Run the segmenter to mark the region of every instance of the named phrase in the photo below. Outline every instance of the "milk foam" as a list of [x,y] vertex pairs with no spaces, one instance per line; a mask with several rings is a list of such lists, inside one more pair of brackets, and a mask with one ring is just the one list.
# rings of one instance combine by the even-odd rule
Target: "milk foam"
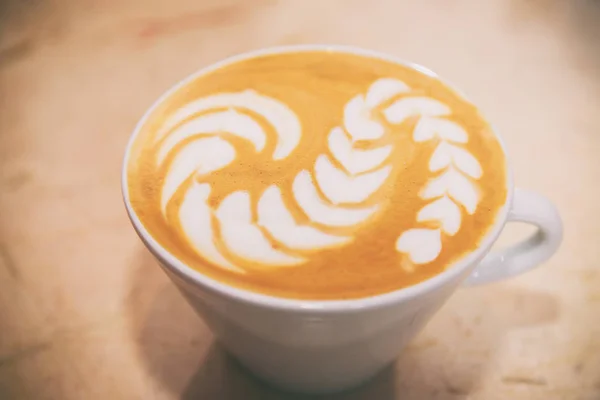
[[266,189],[258,203],[258,224],[285,246],[289,248],[301,250],[311,250],[321,248],[339,246],[350,242],[352,238],[348,236],[340,236],[328,234],[310,226],[298,224],[289,210],[284,203],[281,191],[278,187],[273,185]]
[[[216,206],[209,206],[208,201],[212,188],[203,178],[239,160],[238,151],[223,132],[245,140],[259,153],[266,149],[269,138],[253,114],[258,114],[273,127],[277,141],[270,157],[274,162],[293,156],[302,135],[301,123],[295,112],[282,102],[252,90],[211,95],[192,102],[175,111],[165,122],[156,139],[159,149],[156,156],[157,166],[169,162],[162,189],[161,206],[165,216],[169,202],[179,190],[184,190],[178,213],[179,223],[193,249],[210,263],[241,274],[251,266],[273,268],[297,266],[306,262],[312,252],[334,247],[351,245],[357,232],[389,205],[382,200],[374,204],[370,201],[391,178],[394,166],[390,158],[394,145],[387,144],[369,149],[358,149],[355,143],[381,139],[397,126],[411,117],[419,118],[411,137],[415,143],[433,140],[437,143],[428,164],[432,177],[418,195],[427,202],[416,215],[415,225],[428,223],[427,227],[410,229],[400,234],[396,243],[396,250],[407,255],[414,264],[428,263],[437,258],[442,250],[442,235],[455,235],[461,228],[463,208],[469,214],[474,213],[480,200],[476,182],[483,174],[481,166],[475,157],[460,145],[468,141],[467,132],[458,124],[445,118],[453,112],[448,106],[432,98],[411,95],[411,88],[403,82],[393,78],[382,78],[372,83],[366,92],[349,99],[344,109],[342,125],[331,128],[327,138],[328,151],[316,157],[312,168],[298,171],[289,190],[275,185],[268,186],[254,202],[249,191],[239,190],[229,194]],[[384,103],[393,102],[380,112],[385,122],[374,118],[375,110]],[[291,200],[306,218],[301,219],[287,206]],[[344,228],[344,234],[334,233],[339,228]],[[191,185],[182,186],[191,177]],[[432,222],[440,228],[430,228]]]
[[298,204],[310,220],[322,225],[337,227],[349,227],[357,225],[365,221],[378,210],[377,206],[361,208],[347,208],[333,205],[321,198],[310,174],[308,171],[302,171],[296,177],[293,184],[293,191],[294,197]]
[[202,135],[213,135],[217,132],[227,132],[239,137],[247,140],[252,143],[257,151],[262,151],[266,143],[266,135],[261,126],[255,120],[248,116],[234,110],[230,110],[201,116],[185,123],[171,133],[164,141],[157,155],[157,163],[162,163],[171,150],[178,144],[195,136]]
[[372,172],[366,172],[362,174],[354,176],[349,176],[345,171],[341,170],[334,166],[326,155],[320,155],[317,159],[315,165],[315,174],[317,182],[323,193],[329,202],[336,205],[344,203],[361,203],[365,201],[377,191],[384,183],[390,175],[392,168],[391,166],[386,166]]
[[428,263],[436,259],[442,251],[442,234],[453,236],[459,231],[462,219],[461,205],[470,215],[475,212],[481,196],[474,181],[481,178],[483,171],[478,161],[471,153],[455,144],[465,144],[468,140],[468,134],[463,128],[454,122],[444,118],[451,113],[450,107],[434,99],[417,97],[400,99],[384,111],[388,119],[399,123],[418,112],[420,118],[413,132],[413,139],[416,143],[437,140],[438,144],[429,161],[429,170],[434,173],[442,172],[430,180],[418,195],[424,200],[433,200],[418,211],[416,222],[433,222],[439,225],[438,229],[415,228],[407,230],[400,235],[396,243],[396,249],[400,252],[407,254],[414,264]]
[[213,216],[213,212],[207,203],[211,190],[209,184],[199,184],[194,182],[186,193],[179,210],[179,221],[185,234],[195,250],[211,263],[235,272],[241,273],[246,272],[241,268],[236,266],[225,257],[221,253],[216,247],[214,239],[214,233],[212,225]]
[[[278,101],[259,94],[251,89],[237,93],[224,93],[206,97],[192,102],[181,108],[168,118],[158,134],[156,139],[160,139],[169,133],[173,128],[192,116],[220,108],[228,108],[233,109],[238,108],[252,111],[260,115],[272,124],[279,136],[273,159],[278,160],[287,157],[297,145],[301,137],[301,125],[295,114],[284,104]],[[202,121],[198,127],[197,133],[202,133],[208,131],[216,133],[224,130],[219,128],[224,128],[228,133],[236,134],[235,130],[230,131],[226,129],[239,123],[247,130],[251,127],[244,121],[236,121],[230,117],[222,119],[212,129],[207,120]],[[245,138],[243,134],[239,136]]]
[[250,197],[247,192],[239,191],[233,193],[223,200],[216,212],[216,216],[219,222],[223,242],[227,247],[229,251],[233,253],[238,257],[261,264],[281,266],[294,265],[301,263],[303,259],[299,257],[295,257],[274,249],[259,227],[252,220],[252,211],[250,201]]
[[338,163],[342,165],[346,172],[352,175],[357,175],[364,171],[368,171],[379,167],[390,155],[393,149],[391,145],[381,147],[369,150],[354,149],[352,141],[341,127],[337,127],[332,129],[328,137],[328,146],[332,155]]
[[166,216],[166,206],[181,184],[193,174],[201,176],[219,170],[234,161],[235,157],[235,150],[231,144],[221,138],[215,137],[201,138],[189,143],[180,152],[176,154],[167,174],[163,185],[161,199],[161,208]]

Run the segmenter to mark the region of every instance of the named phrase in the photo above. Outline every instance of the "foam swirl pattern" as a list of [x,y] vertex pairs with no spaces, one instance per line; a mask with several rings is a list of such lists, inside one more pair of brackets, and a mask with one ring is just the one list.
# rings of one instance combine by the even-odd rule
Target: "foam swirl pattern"
[[[156,159],[157,167],[170,160],[162,189],[161,204],[165,218],[169,202],[191,175],[194,181],[186,190],[178,214],[179,222],[189,241],[197,252],[211,263],[233,271],[243,272],[245,264],[279,267],[299,265],[305,261],[307,252],[349,244],[353,239],[351,235],[326,233],[321,227],[356,229],[375,215],[381,205],[363,205],[389,178],[392,167],[385,162],[391,153],[391,145],[365,150],[354,149],[353,141],[378,139],[385,134],[385,127],[371,119],[370,110],[390,98],[409,89],[401,81],[381,79],[371,86],[365,95],[359,95],[350,100],[345,108],[343,125],[331,129],[327,140],[329,153],[318,156],[312,169],[299,171],[293,181],[291,197],[309,220],[309,224],[299,224],[287,205],[280,187],[271,184],[259,197],[255,210],[249,192],[239,191],[231,193],[215,208],[209,207],[210,185],[202,182],[202,177],[219,170],[236,161],[236,149],[223,132],[246,140],[259,152],[265,149],[268,137],[259,123],[242,110],[249,110],[267,120],[277,134],[277,142],[271,159],[278,160],[288,157],[296,147],[302,134],[299,119],[285,104],[253,91],[220,94],[203,98],[184,106],[167,119],[157,135],[158,149]],[[273,240],[283,246],[273,246]]]
[[[254,200],[249,191],[237,190],[229,194],[216,206],[210,204],[211,186],[204,178],[238,161],[238,150],[232,137],[244,140],[257,152],[273,151],[268,156],[274,161],[282,160],[293,154],[301,139],[302,127],[297,115],[285,103],[251,90],[213,95],[188,103],[165,120],[156,137],[156,166],[167,168],[160,196],[161,211],[166,219],[169,204],[177,192],[184,191],[177,214],[178,222],[194,250],[210,263],[243,274],[248,266],[275,268],[296,266],[306,262],[313,252],[329,248],[349,245],[360,227],[376,217],[388,203],[371,201],[392,175],[394,164],[390,162],[394,144],[374,145],[409,118],[419,117],[411,136],[415,144],[434,140],[437,144],[428,164],[431,178],[418,195],[427,202],[416,215],[416,223],[427,225],[407,230],[398,237],[395,250],[408,255],[413,265],[432,262],[442,251],[442,235],[454,235],[460,229],[462,212],[473,214],[479,201],[476,180],[482,176],[482,169],[477,159],[460,145],[468,141],[467,131],[446,117],[453,111],[440,101],[424,96],[411,95],[411,88],[399,79],[383,78],[372,83],[365,93],[354,96],[345,105],[342,123],[329,131],[326,152],[317,156],[312,168],[297,171],[289,194],[276,184],[269,186]],[[300,209],[309,222],[299,222],[287,199],[292,199],[295,208]],[[276,136],[268,135],[256,116],[268,123]],[[357,146],[358,142],[375,144],[371,146]],[[276,140],[274,146],[268,146],[268,140]],[[384,118],[374,118],[376,111]]]

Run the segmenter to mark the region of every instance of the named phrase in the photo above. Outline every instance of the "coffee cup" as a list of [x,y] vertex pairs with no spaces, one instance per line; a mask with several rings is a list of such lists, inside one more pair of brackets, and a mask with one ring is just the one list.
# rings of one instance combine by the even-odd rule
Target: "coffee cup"
[[[161,108],[172,96],[207,74],[244,61],[283,54],[298,54],[323,51],[381,61],[416,71],[428,78],[444,81],[425,68],[383,54],[351,47],[314,45],[282,47],[257,51],[233,57],[198,72],[176,85],[154,103],[136,126],[126,151],[122,179],[124,203],[134,228],[145,245],[189,303],[205,321],[223,347],[256,376],[280,388],[299,392],[330,393],[360,385],[394,362],[403,348],[422,328],[451,295],[461,286],[490,283],[526,272],[548,259],[558,248],[562,238],[562,223],[557,210],[547,198],[533,192],[514,188],[509,162],[503,157],[501,187],[489,185],[472,192],[498,200],[493,218],[479,240],[445,267],[415,282],[371,294],[355,291],[343,296],[328,296],[326,291],[304,296],[278,295],[276,291],[258,290],[231,282],[190,266],[185,255],[170,250],[145,224],[132,190],[130,166],[137,141],[154,116],[165,112]],[[414,223],[426,224],[409,229],[411,235],[398,235],[395,252],[407,262],[404,274],[411,277],[421,265],[434,265],[436,257],[442,257],[459,229],[469,232],[470,226],[463,222],[476,212],[470,209],[470,196],[448,190],[448,195],[420,196],[428,201],[439,202],[440,207],[427,209],[440,212],[443,201],[449,205],[447,210],[460,210],[458,226],[449,216],[436,225],[430,223],[431,219],[417,217]],[[466,142],[458,131],[449,130],[447,144],[442,136],[429,153],[447,154],[438,158],[440,167],[435,166],[434,155],[427,159],[432,175],[428,182],[442,182],[438,171],[458,163],[461,152],[470,148],[460,146]],[[401,121],[397,115],[408,115],[399,100],[392,103],[392,92],[399,97],[404,89],[400,84],[387,82],[371,86],[364,98],[366,102],[379,95],[391,121]],[[504,249],[491,250],[507,222],[523,222],[537,226],[537,231],[530,237]],[[228,97],[232,104],[246,104],[251,108],[258,104],[265,104],[267,116],[284,109],[266,99],[241,93],[239,97]],[[357,146],[365,139],[379,140],[378,127],[364,125],[353,142]],[[237,276],[232,270],[243,264],[242,257],[231,256],[224,267],[226,276]],[[464,162],[462,172],[468,175],[464,182],[476,185],[481,174]],[[369,259],[349,260],[339,257],[338,268],[356,269],[357,263],[370,263]],[[483,171],[484,180],[496,174],[480,156],[476,166]],[[491,133],[500,153],[506,154],[505,146],[497,133]],[[435,105],[424,104],[425,109],[437,118]],[[422,125],[420,139],[414,136],[416,142],[424,142],[427,134]],[[216,141],[203,141],[204,148],[221,145]],[[169,214],[163,209],[166,221],[185,214]],[[340,126],[348,132],[354,131],[350,121]],[[224,113],[226,109],[219,101],[216,113]],[[312,253],[298,253],[301,260],[308,259]],[[172,126],[184,126],[189,115]],[[414,132],[417,128],[408,120],[403,122]],[[184,198],[174,201],[180,205],[186,203]],[[351,237],[347,230],[338,237]],[[242,133],[246,139],[254,140],[250,134]],[[426,241],[413,244],[416,237]],[[428,237],[442,238],[430,243]],[[477,157],[468,156],[462,160],[473,160]],[[349,243],[340,241],[341,248]],[[248,263],[250,272],[255,264]],[[418,215],[424,215],[424,205]]]

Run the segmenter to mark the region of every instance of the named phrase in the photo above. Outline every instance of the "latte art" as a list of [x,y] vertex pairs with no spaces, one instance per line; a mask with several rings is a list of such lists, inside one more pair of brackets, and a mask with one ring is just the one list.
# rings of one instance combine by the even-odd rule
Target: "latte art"
[[[145,224],[162,245],[193,267],[243,287],[284,296],[326,298],[325,290],[339,291],[330,295],[344,298],[392,290],[423,279],[447,267],[453,260],[476,247],[506,197],[503,155],[498,143],[486,132],[487,126],[475,109],[435,79],[408,68],[379,60],[341,53],[302,52],[297,54],[272,55],[245,60],[199,77],[187,86],[200,88],[197,95],[182,90],[152,115],[139,139],[129,179],[147,188],[131,201]],[[321,77],[318,64],[312,71],[306,66],[317,60],[348,74],[348,80]],[[300,76],[310,82],[308,90],[300,86],[291,90],[289,79]],[[371,287],[362,288],[370,279],[378,282]],[[341,276],[333,279],[331,270],[338,269]],[[313,289],[307,280],[320,281]],[[356,264],[372,265],[370,270]]]

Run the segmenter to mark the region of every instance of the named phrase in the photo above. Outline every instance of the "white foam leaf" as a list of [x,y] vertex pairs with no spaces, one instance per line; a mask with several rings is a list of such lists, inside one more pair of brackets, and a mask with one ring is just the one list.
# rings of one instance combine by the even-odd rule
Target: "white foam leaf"
[[400,80],[392,78],[381,78],[376,81],[370,86],[366,95],[366,105],[370,108],[374,108],[386,101],[400,94],[410,91],[410,87]]
[[452,163],[452,157],[451,150],[446,142],[441,142],[436,148],[429,162],[429,169],[431,172],[435,172],[446,167]]
[[390,123],[399,124],[411,116],[441,116],[450,114],[450,108],[444,104],[438,101],[428,97],[407,97],[396,101],[383,111],[385,117]]
[[262,151],[266,143],[266,135],[260,124],[250,117],[244,114],[231,110],[202,115],[183,124],[168,135],[162,143],[157,154],[157,164],[160,165],[164,160],[170,151],[179,143],[196,135],[203,134],[212,134],[216,133],[227,132],[250,141],[254,146],[257,151]]
[[417,142],[421,142],[430,140],[436,137],[446,140],[461,143],[466,143],[468,140],[467,132],[459,125],[452,121],[440,118],[424,117],[419,120],[413,132],[413,139]]
[[385,132],[385,130],[383,126],[371,118],[371,110],[368,108],[362,95],[357,95],[346,104],[344,111],[344,127],[354,141],[361,140],[373,140],[382,137]]
[[353,148],[349,139],[340,127],[333,128],[328,137],[328,146],[334,158],[351,174],[358,174],[376,168],[386,161],[393,149],[393,145],[389,145],[369,150],[361,150]]
[[471,181],[453,168],[450,168],[441,175],[431,180],[421,192],[421,198],[428,199],[448,195],[456,201],[464,206],[469,214],[473,214],[476,210],[479,199],[479,195],[475,187]]
[[205,97],[187,104],[176,111],[173,115],[169,117],[156,136],[156,140],[159,140],[167,134],[179,123],[199,113],[218,108],[244,108],[252,111],[260,115],[268,121],[275,129],[278,139],[273,158],[277,160],[287,157],[298,144],[301,137],[301,125],[295,113],[284,103],[270,97],[264,96],[252,90],[247,90],[242,92],[230,93],[223,93]]
[[184,196],[183,201],[179,210],[179,220],[183,231],[197,253],[211,263],[220,267],[239,273],[246,273],[243,269],[235,265],[224,257],[217,249],[214,243],[214,234],[211,221],[212,214],[207,202],[211,189],[208,184],[202,184],[194,183]]
[[428,204],[420,210],[417,216],[417,221],[421,222],[426,221],[440,221],[444,232],[450,235],[456,234],[460,228],[462,216],[459,207],[451,200],[445,196]]
[[292,256],[278,250],[274,249],[262,232],[252,221],[252,214],[249,193],[244,191],[238,191],[231,194],[224,199],[219,206],[215,214],[220,224],[221,237],[223,242],[229,251],[237,256],[250,261],[272,266],[277,267],[297,265],[305,261],[304,258]]
[[347,203],[360,203],[365,201],[379,189],[390,175],[392,168],[391,166],[386,166],[374,171],[355,176],[349,176],[343,171],[335,167],[326,155],[319,155],[315,164],[315,177],[320,188],[329,201],[334,204]]
[[483,172],[480,164],[476,158],[469,152],[464,149],[455,146],[451,146],[452,150],[452,157],[454,165],[464,173],[475,179],[479,179],[482,175]]
[[378,206],[365,207],[361,208],[346,208],[338,206],[334,206],[327,203],[320,197],[309,172],[304,170],[297,175],[293,183],[293,191],[294,197],[297,203],[307,216],[314,222],[333,227],[347,227],[356,225],[366,220],[377,211]]
[[345,244],[352,240],[351,237],[326,234],[312,227],[297,224],[293,216],[285,205],[282,196],[281,191],[278,187],[273,185],[267,188],[261,197],[258,203],[258,224],[266,229],[275,239],[289,248],[303,250],[308,250],[324,248]]
[[451,145],[446,142],[441,142],[437,147],[432,156],[429,163],[429,167],[430,171],[435,172],[450,165],[451,163],[466,174],[476,179],[480,178],[482,174],[481,166],[475,157],[467,151],[459,147]]
[[423,229],[411,229],[405,232],[396,240],[396,247],[397,251],[407,254],[413,263],[418,264],[423,264],[428,263],[436,259],[439,255],[441,251],[441,234],[439,230]]
[[167,204],[179,187],[191,174],[196,173],[201,175],[210,173],[218,170],[228,165],[234,160],[236,155],[235,150],[231,144],[225,140],[218,137],[202,137],[198,139],[190,142],[177,153],[168,169],[163,185],[161,195],[161,209],[165,214]]

